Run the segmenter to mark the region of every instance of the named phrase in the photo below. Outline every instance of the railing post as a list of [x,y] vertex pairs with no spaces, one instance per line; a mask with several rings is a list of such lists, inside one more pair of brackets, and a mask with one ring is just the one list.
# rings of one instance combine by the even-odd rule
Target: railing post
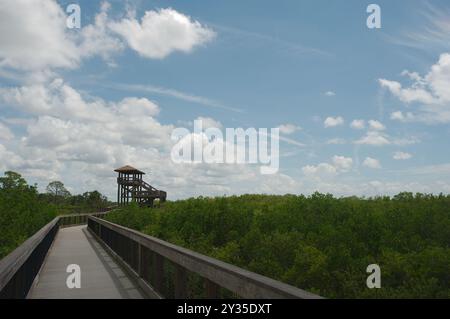
[[175,271],[175,298],[178,299],[185,299],[187,296],[187,274],[186,269],[181,266],[177,265],[175,265],[176,270]]
[[153,253],[153,285],[157,292],[161,294],[162,294],[164,274],[163,269],[163,261],[164,263],[163,257],[156,253]]
[[137,259],[137,272],[139,276],[139,277],[143,277],[142,276],[143,271],[142,273],[143,268],[142,261],[142,247],[140,243],[138,243],[137,254],[138,254]]
[[207,300],[208,299],[215,299],[219,297],[219,286],[213,282],[206,278],[204,278],[204,286]]

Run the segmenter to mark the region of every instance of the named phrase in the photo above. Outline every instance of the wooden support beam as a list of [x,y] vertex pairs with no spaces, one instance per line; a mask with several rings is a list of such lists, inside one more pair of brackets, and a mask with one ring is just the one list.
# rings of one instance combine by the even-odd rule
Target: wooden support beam
[[219,297],[219,294],[220,288],[218,285],[206,278],[204,278],[204,282],[205,294],[207,299],[215,299]]
[[162,294],[164,278],[164,260],[162,256],[156,253],[153,253],[153,276],[152,281],[154,289],[159,293]]
[[179,265],[175,265],[175,298],[178,299],[186,299],[187,297],[187,273],[186,269]]

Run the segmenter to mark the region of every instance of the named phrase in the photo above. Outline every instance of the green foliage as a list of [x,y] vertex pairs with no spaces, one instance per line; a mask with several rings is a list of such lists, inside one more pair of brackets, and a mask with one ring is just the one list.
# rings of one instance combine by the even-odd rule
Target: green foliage
[[46,188],[47,193],[52,196],[55,200],[61,199],[65,199],[69,197],[70,197],[70,193],[65,187],[63,183],[59,181],[52,181],[54,182],[50,182]]
[[101,209],[111,206],[111,202],[109,202],[107,198],[98,191],[93,191],[91,192],[86,192],[81,195],[77,195],[71,196],[65,200],[65,205],[66,209],[71,213],[86,213],[99,211]]
[[[316,193],[308,197],[291,195],[279,196],[255,195],[221,198],[198,198],[166,203],[162,208],[153,209],[134,206],[124,208],[108,215],[109,220],[244,268],[285,282],[330,298],[450,298],[450,196],[402,193],[393,197],[361,198],[335,198],[331,195]],[[368,289],[366,285],[366,267],[373,263],[380,264],[382,289]]]
[[71,195],[65,188],[63,182],[56,181],[49,184],[46,189],[47,193],[43,194],[39,194],[40,199],[50,204],[53,204],[57,206],[59,214],[90,213],[99,211],[112,205],[104,195],[97,191],[87,192],[80,195]]
[[4,173],[5,177],[0,177],[0,189],[7,190],[18,190],[25,189],[29,188],[29,187],[25,179],[19,174],[15,172],[9,171],[8,171]]
[[2,258],[31,236],[56,216],[56,208],[39,199],[36,187],[28,185],[26,181],[22,178],[20,174],[12,172],[6,172],[4,177],[0,177],[0,258]]
[[81,195],[71,196],[62,183],[58,181],[52,182],[47,186],[47,193],[43,194],[39,194],[35,186],[30,186],[22,176],[15,172],[7,171],[0,179],[0,260],[44,226],[59,214],[80,213],[86,213],[98,211],[111,205],[107,198],[97,191],[87,192]]

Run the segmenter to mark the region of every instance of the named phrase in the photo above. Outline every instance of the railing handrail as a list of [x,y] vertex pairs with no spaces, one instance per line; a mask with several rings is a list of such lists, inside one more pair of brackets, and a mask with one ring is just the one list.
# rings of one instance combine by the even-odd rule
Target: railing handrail
[[191,272],[195,273],[208,280],[245,298],[290,298],[313,299],[321,299],[321,297],[298,288],[273,279],[218,260],[193,251],[167,242],[157,238],[144,234],[132,229],[101,219],[91,216],[87,217],[95,222],[132,240]]
[[100,215],[104,215],[110,212],[108,211],[101,212],[83,213],[78,213],[64,214],[57,216],[61,218],[68,217],[85,216]]
[[6,286],[15,274],[20,268],[27,260],[28,258],[47,235],[60,220],[60,217],[58,216],[44,226],[32,236],[14,250],[9,254],[0,260],[0,292]]

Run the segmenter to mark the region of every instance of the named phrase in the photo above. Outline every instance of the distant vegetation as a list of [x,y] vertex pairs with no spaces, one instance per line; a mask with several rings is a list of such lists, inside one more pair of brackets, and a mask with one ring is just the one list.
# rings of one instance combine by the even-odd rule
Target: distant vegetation
[[[308,197],[291,195],[279,196],[257,195],[217,198],[198,198],[166,203],[160,208],[141,208],[133,204],[109,214],[107,218],[112,221],[173,243],[330,298],[450,298],[450,196],[402,193],[393,197],[361,198],[335,198],[331,195],[316,193]],[[62,183],[57,181],[49,184],[45,193],[41,194],[20,175],[14,172],[7,172],[0,179],[0,259],[6,255],[60,213],[66,213],[95,211],[110,205],[106,198],[97,191],[72,196]],[[381,268],[382,289],[367,289],[366,284],[366,267],[370,264],[378,264]]]
[[72,213],[80,213],[96,211],[110,205],[106,198],[96,191],[73,196],[66,190],[62,182],[51,182],[47,188],[47,193],[39,194],[36,186],[29,186],[27,182],[20,174],[13,172],[6,172],[3,177],[0,177],[0,259],[5,256],[49,222],[59,214]]
[[[170,242],[282,281],[329,298],[450,298],[450,196],[402,193],[393,197],[361,198],[335,198],[331,195],[316,193],[308,197],[291,195],[279,196],[251,195],[221,198],[200,198],[166,203],[162,208],[148,209],[132,205],[107,215],[109,220],[160,238]],[[381,268],[381,289],[368,289],[366,285],[366,269],[369,264],[378,264]]]
[[113,204],[103,195],[99,191],[86,192],[80,195],[71,195],[62,182],[58,181],[54,181],[49,183],[45,191],[47,192],[39,195],[41,199],[58,207],[58,214],[79,213],[85,213],[96,212]]

